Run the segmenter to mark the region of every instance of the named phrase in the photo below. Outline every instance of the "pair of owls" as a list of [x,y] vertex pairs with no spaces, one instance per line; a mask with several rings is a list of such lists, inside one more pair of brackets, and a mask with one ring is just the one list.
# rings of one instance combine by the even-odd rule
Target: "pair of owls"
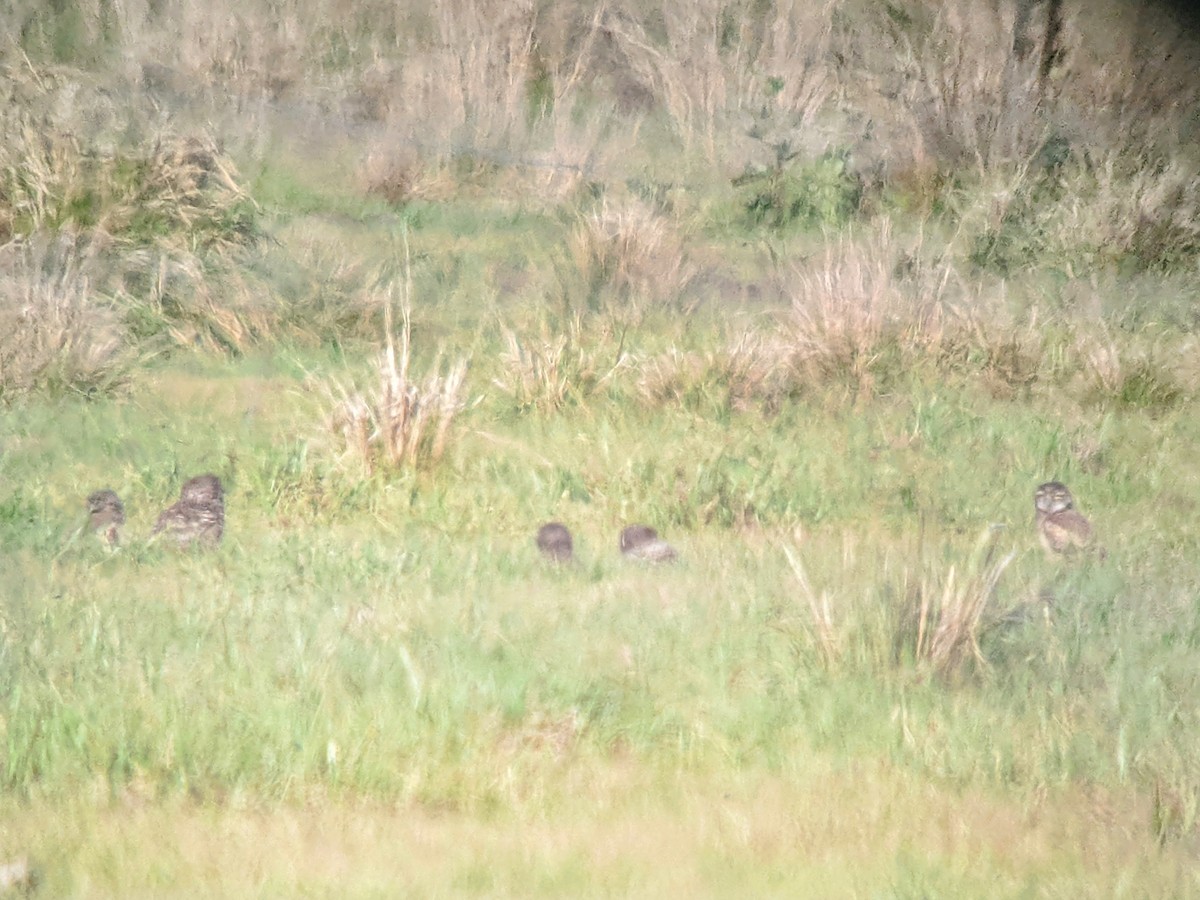
[[[655,529],[643,524],[633,524],[624,528],[619,535],[619,548],[624,558],[636,561],[658,563],[675,561],[678,557],[674,548],[660,537]],[[573,562],[573,541],[571,533],[565,525],[559,522],[550,522],[541,526],[536,535],[536,543],[543,556],[556,563]]]
[[[151,532],[151,539],[161,535],[174,541],[181,547],[188,547],[195,543],[205,546],[216,546],[222,537],[225,517],[224,506],[224,489],[218,477],[210,473],[189,479],[182,487],[179,500],[160,514]],[[126,521],[124,506],[115,491],[107,489],[93,492],[87,499],[89,528],[110,546],[116,546],[120,539],[120,532]]]

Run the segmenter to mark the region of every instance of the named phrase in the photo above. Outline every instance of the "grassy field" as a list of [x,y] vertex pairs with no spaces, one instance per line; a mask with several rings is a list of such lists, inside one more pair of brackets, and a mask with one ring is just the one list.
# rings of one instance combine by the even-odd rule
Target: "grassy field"
[[[1152,104],[1172,73],[1099,68],[1073,18],[1064,32],[1070,53],[1009,70],[1005,88],[944,55],[950,38],[1011,41],[1012,17],[958,19],[933,4],[898,4],[874,19],[850,1],[811,12],[662,4],[660,20],[629,6],[508,9],[498,31],[483,4],[446,2],[390,13],[362,3],[340,19],[315,0],[269,12],[247,3],[239,37],[182,0],[170,7],[210,38],[180,38],[174,62],[150,55],[168,20],[85,3],[17,9],[21,46],[4,51],[12,92],[0,178],[0,862],[27,861],[37,896],[561,896],[1148,897],[1200,895],[1200,519],[1197,316],[1200,174],[1181,121]],[[215,472],[227,487],[227,532],[217,550],[178,551],[146,537],[188,476]],[[1052,558],[1037,543],[1031,497],[1050,478],[1067,482],[1098,533],[1094,550]],[[635,520],[653,524],[680,552],[676,565],[645,567],[620,558],[617,532]],[[116,551],[85,531],[84,496],[105,486],[120,494],[130,519]],[[577,563],[558,567],[538,557],[533,533],[552,518],[572,527]],[[990,90],[1005,100],[991,136],[962,109],[993,109]],[[1120,30],[1089,36],[1111,60],[1127,39]],[[905,127],[917,128],[925,158],[904,159]],[[877,167],[871,141],[894,143]]]

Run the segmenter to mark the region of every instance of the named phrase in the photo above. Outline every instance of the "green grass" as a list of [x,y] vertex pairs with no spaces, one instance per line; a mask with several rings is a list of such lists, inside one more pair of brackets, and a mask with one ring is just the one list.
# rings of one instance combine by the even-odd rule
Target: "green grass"
[[[1073,429],[1103,435],[1103,471],[1085,472],[1072,456],[1072,430],[1047,403],[997,403],[969,386],[923,384],[852,410],[827,402],[795,402],[777,416],[642,407],[609,395],[557,415],[515,414],[492,394],[468,412],[449,460],[436,470],[361,477],[320,449],[318,404],[301,389],[302,372],[332,367],[329,359],[263,356],[219,365],[168,364],[143,375],[128,399],[24,405],[4,417],[0,543],[5,548],[2,625],[4,849],[32,853],[56,896],[152,892],[203,882],[222,895],[346,891],[371,897],[382,883],[460,895],[668,892],[792,894],[800,871],[829,893],[1008,895],[1102,890],[1121,878],[1174,893],[1195,891],[1181,849],[1194,843],[1198,723],[1187,700],[1200,690],[1192,662],[1200,632],[1190,491],[1197,424],[1190,402],[1159,414],[1133,409]],[[911,659],[898,624],[906,584],[966,564],[981,523],[1003,524],[998,543],[1019,553],[993,601],[1000,621],[983,633],[984,664],[943,679]],[[177,554],[141,540],[188,473],[216,470],[230,485],[228,538],[216,553]],[[1107,560],[1046,560],[1034,542],[1028,506],[1033,484],[1054,474],[1069,481],[1108,545]],[[229,831],[272,844],[297,827],[310,837],[348,817],[355,823],[329,853],[294,869],[270,854],[262,866],[222,865]],[[115,554],[78,535],[83,494],[105,484],[126,498],[131,536]],[[684,563],[662,571],[623,566],[615,550],[618,525],[633,518],[655,522],[680,549]],[[829,591],[844,655],[830,668],[813,642],[812,618],[779,543],[799,554],[817,591]],[[535,557],[532,529],[552,516],[576,529],[580,566],[556,572]],[[480,855],[387,862],[379,843],[392,829],[437,846],[474,846]],[[1182,810],[1154,826],[1155,786]],[[137,850],[165,831],[164,853]],[[645,847],[630,832],[654,832]]]
[[[250,4],[239,32],[179,51],[203,58],[191,74],[221,99],[155,97],[112,70],[112,91],[179,116],[163,143],[133,116],[109,153],[104,134],[14,116],[0,219],[6,254],[31,248],[24,267],[1,252],[7,342],[0,340],[0,431],[0,862],[29,858],[43,896],[826,896],[883,897],[1200,896],[1200,674],[1200,553],[1193,170],[1180,147],[1107,148],[1104,116],[1052,179],[999,162],[972,172],[935,157],[937,132],[910,135],[921,151],[886,146],[913,80],[856,1],[831,18],[831,44],[780,5],[760,4],[744,34],[729,13],[688,31],[720,38],[680,54],[679,21],[621,13],[603,52],[589,50],[592,9],[575,3],[514,42],[495,41],[493,23],[457,21],[455,4],[382,17],[363,4],[344,20]],[[467,357],[465,401],[442,459],[371,470],[328,424],[336,397],[375,390],[386,302],[411,302],[412,379]],[[172,16],[122,19],[130,37],[69,5],[52,13],[25,4],[20,103],[59,110],[74,66],[97,68],[118,48],[132,72]],[[215,551],[178,552],[146,538],[187,477],[215,472],[228,488],[226,537]],[[1049,478],[1069,483],[1104,552],[1048,559],[1034,533],[1032,492]],[[813,74],[838,102],[807,111],[828,153],[753,131],[762,82],[791,88]],[[96,304],[113,309],[122,377],[90,385],[66,365],[93,352],[83,333]],[[1120,96],[1079,46],[1059,80],[1073,117]],[[623,562],[616,537],[630,521],[651,523],[679,550],[679,564],[654,570]],[[123,497],[130,521],[116,552],[84,533],[84,496],[106,486]],[[530,67],[555,104],[532,132],[524,106],[488,107]],[[534,529],[552,518],[572,527],[578,564],[556,569],[536,555]],[[984,614],[945,658],[930,651],[931,632],[980,599]],[[192,120],[214,162],[190,195],[183,158]],[[383,36],[457,24],[434,53]],[[57,368],[13,364],[37,327]],[[935,67],[966,112],[992,96]],[[763,42],[776,32],[798,38],[790,60]],[[996,25],[979,7],[946,31]],[[858,156],[898,149],[894,171]],[[891,9],[902,36],[917,21]]]

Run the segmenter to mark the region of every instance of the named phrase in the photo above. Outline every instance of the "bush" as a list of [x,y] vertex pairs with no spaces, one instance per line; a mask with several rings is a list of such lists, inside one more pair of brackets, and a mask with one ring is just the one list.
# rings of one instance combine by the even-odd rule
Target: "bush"
[[743,196],[742,203],[749,225],[783,229],[794,226],[809,228],[838,228],[848,224],[858,211],[863,191],[861,179],[848,168],[848,154],[840,151],[827,153],[806,164],[791,165],[787,148],[781,147],[776,165],[766,170],[745,173],[733,182]]

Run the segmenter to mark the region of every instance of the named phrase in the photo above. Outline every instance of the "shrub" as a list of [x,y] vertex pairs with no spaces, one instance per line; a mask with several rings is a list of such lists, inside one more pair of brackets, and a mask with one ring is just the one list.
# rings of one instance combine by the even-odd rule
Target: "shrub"
[[770,169],[747,172],[733,182],[742,194],[742,203],[749,225],[783,229],[793,226],[809,228],[839,228],[849,223],[859,209],[863,189],[861,181],[848,167],[848,155],[844,152],[829,152],[805,164],[793,164],[790,149],[786,145],[776,148],[777,161]]

